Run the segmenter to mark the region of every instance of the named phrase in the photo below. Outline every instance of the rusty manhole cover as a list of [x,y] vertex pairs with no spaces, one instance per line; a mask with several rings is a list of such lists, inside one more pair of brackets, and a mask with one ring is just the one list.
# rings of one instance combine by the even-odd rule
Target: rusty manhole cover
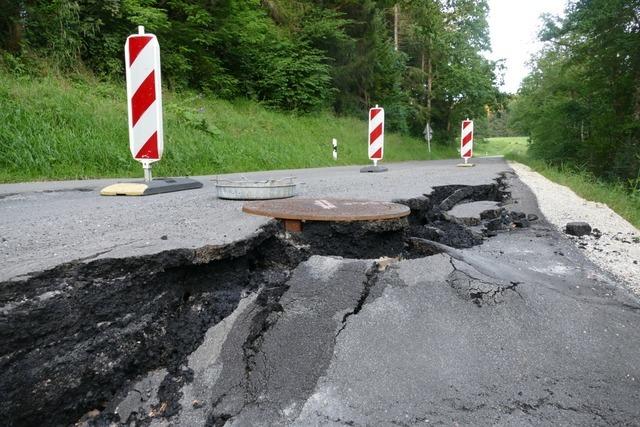
[[296,198],[297,199],[257,201],[244,203],[242,210],[247,213],[284,220],[286,229],[290,231],[301,231],[302,227],[301,221],[369,221],[395,219],[410,215],[410,208],[400,204],[388,202],[348,199]]

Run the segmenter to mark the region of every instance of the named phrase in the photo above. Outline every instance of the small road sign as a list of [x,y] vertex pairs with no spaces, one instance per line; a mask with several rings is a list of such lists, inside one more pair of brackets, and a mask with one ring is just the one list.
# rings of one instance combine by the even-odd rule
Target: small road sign
[[426,142],[427,140],[428,146],[428,150],[430,154],[431,152],[431,142],[433,134],[433,131],[431,127],[429,122],[428,121],[423,132]]

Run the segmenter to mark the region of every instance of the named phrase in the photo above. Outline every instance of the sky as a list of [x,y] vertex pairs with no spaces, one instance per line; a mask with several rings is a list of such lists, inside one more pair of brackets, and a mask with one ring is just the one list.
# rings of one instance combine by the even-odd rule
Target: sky
[[505,67],[504,84],[501,88],[505,92],[515,93],[519,87],[522,80],[528,73],[527,63],[533,54],[541,48],[542,44],[536,40],[542,22],[539,16],[544,13],[550,13],[554,15],[561,15],[566,4],[566,0],[489,0],[489,20],[492,48],[492,53],[488,55],[492,60],[505,59]]

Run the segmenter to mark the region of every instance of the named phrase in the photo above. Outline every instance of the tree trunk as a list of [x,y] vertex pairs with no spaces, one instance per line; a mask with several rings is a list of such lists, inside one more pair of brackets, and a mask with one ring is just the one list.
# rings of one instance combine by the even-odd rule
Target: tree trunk
[[21,49],[23,29],[21,23],[17,20],[13,22],[11,26],[7,43],[7,50],[11,52],[17,52]]
[[429,54],[427,61],[427,113],[428,123],[432,122],[431,121],[432,109],[432,91],[433,75],[431,55]]
[[635,79],[635,83],[634,104],[634,108],[633,117],[636,121],[640,120],[640,74],[638,74]]
[[399,5],[396,3],[394,6],[394,47],[395,51],[399,51]]
[[4,16],[0,16],[0,34],[5,33],[6,37],[5,40],[0,39],[0,49],[3,48],[10,52],[18,52],[21,47],[23,36],[23,26],[20,17],[21,9],[18,3],[11,5],[6,5],[3,12]]

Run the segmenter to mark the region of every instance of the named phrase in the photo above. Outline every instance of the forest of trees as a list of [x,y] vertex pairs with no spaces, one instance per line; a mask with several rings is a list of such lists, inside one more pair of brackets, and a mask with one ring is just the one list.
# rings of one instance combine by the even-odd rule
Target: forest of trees
[[581,0],[569,2],[564,19],[548,17],[541,35],[547,46],[533,61],[533,71],[525,80],[512,106],[512,122],[520,132],[531,136],[530,155],[556,163],[570,163],[604,178],[623,179],[634,191],[640,191],[640,0]]
[[485,118],[487,108],[498,106],[502,100],[497,85],[499,65],[486,59],[482,53],[490,49],[487,19],[488,8],[486,0],[0,0],[0,47],[6,58],[40,57],[63,72],[86,68],[100,77],[123,79],[123,41],[141,25],[158,36],[162,49],[163,79],[172,90],[193,89],[221,98],[247,97],[279,109],[306,112],[330,108],[338,114],[365,117],[364,112],[375,103],[386,107],[388,128],[420,136],[427,121],[431,122],[437,140],[450,140],[458,131],[458,122],[465,117]]
[[484,137],[487,129],[496,135],[526,135],[531,138],[530,155],[555,163],[569,163],[604,178],[623,179],[631,188],[640,189],[640,0],[568,0],[564,18],[547,16],[540,36],[547,46],[532,61],[532,71],[515,96],[499,93],[501,63],[488,60],[484,54],[490,50],[487,19],[487,0],[0,0],[0,62],[29,73],[29,62],[67,73],[87,71],[101,78],[123,81],[123,41],[141,25],[158,35],[162,49],[164,83],[172,90],[193,89],[218,98],[250,98],[276,109],[305,113],[322,110],[364,118],[367,109],[377,103],[386,108],[388,129],[419,136],[429,120],[439,142],[454,142],[461,118],[475,118],[477,132]]

